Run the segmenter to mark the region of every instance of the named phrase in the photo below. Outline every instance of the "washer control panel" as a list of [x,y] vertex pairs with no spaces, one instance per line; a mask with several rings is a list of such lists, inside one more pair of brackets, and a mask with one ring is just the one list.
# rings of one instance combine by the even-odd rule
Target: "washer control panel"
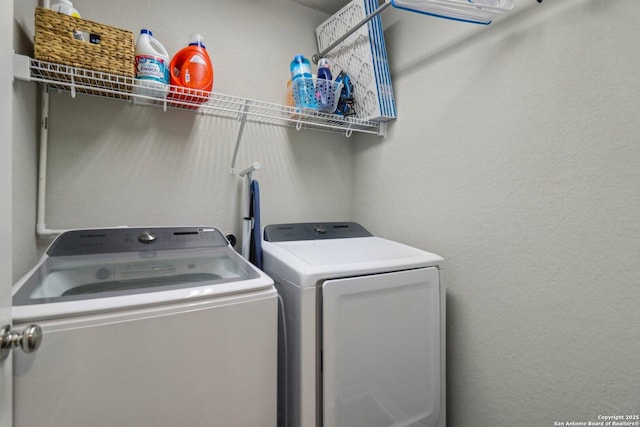
[[77,230],[67,231],[56,238],[47,251],[47,255],[51,257],[96,254],[158,250],[185,249],[228,246],[227,238],[218,229],[211,227],[172,227],[134,228],[122,227],[120,228],[112,228]]

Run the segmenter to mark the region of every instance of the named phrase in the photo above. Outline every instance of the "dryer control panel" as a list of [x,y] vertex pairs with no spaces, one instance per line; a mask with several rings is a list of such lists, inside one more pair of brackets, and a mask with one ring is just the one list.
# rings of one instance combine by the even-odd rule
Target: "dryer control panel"
[[264,240],[272,242],[296,241],[307,240],[330,239],[338,239],[360,237],[372,237],[372,234],[366,230],[363,226],[354,222],[320,222],[318,223],[305,223],[275,224],[266,226],[264,230]]

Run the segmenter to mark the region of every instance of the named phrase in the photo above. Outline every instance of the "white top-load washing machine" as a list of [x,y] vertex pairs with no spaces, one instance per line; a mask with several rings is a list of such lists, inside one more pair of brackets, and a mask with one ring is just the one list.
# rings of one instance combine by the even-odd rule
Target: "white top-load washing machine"
[[35,267],[14,287],[13,306],[14,329],[21,329],[33,323],[42,327],[41,346],[33,353],[13,352],[14,374],[14,426],[91,427],[133,426],[140,427],[209,426],[276,426],[277,358],[277,293],[270,278],[247,262],[234,251],[221,231],[208,227],[180,227],[176,228],[120,228],[70,231],[58,236]]
[[304,224],[278,224],[264,227],[263,264],[265,272],[273,278],[284,303],[285,320],[281,329],[281,379],[279,404],[286,427],[445,427],[445,330],[444,312],[445,290],[440,269],[442,258],[437,255],[372,235],[357,223],[308,223]]

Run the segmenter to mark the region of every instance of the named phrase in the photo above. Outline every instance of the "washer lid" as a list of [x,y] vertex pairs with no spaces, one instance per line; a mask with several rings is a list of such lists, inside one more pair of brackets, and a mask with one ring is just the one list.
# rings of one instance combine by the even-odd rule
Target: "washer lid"
[[14,317],[48,317],[181,300],[225,295],[252,291],[269,287],[272,281],[239,256],[230,246],[221,231],[210,227],[181,227],[177,228],[127,228],[76,230],[63,233],[52,243],[36,266],[20,281],[15,285],[13,297]]
[[276,279],[283,278],[294,284],[305,287],[314,286],[321,281],[327,279],[404,270],[438,265],[443,261],[440,256],[393,241],[372,236],[364,237],[318,240],[287,241],[279,242],[263,242],[263,260],[265,272]]

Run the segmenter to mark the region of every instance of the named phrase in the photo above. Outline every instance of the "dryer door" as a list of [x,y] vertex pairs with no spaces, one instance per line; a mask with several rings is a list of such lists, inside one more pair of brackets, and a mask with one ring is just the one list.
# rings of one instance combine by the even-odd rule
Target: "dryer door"
[[323,285],[322,313],[323,317],[322,345],[323,349],[323,411],[324,427],[435,426],[439,417],[440,399],[440,316],[439,275],[436,267],[326,281]]

